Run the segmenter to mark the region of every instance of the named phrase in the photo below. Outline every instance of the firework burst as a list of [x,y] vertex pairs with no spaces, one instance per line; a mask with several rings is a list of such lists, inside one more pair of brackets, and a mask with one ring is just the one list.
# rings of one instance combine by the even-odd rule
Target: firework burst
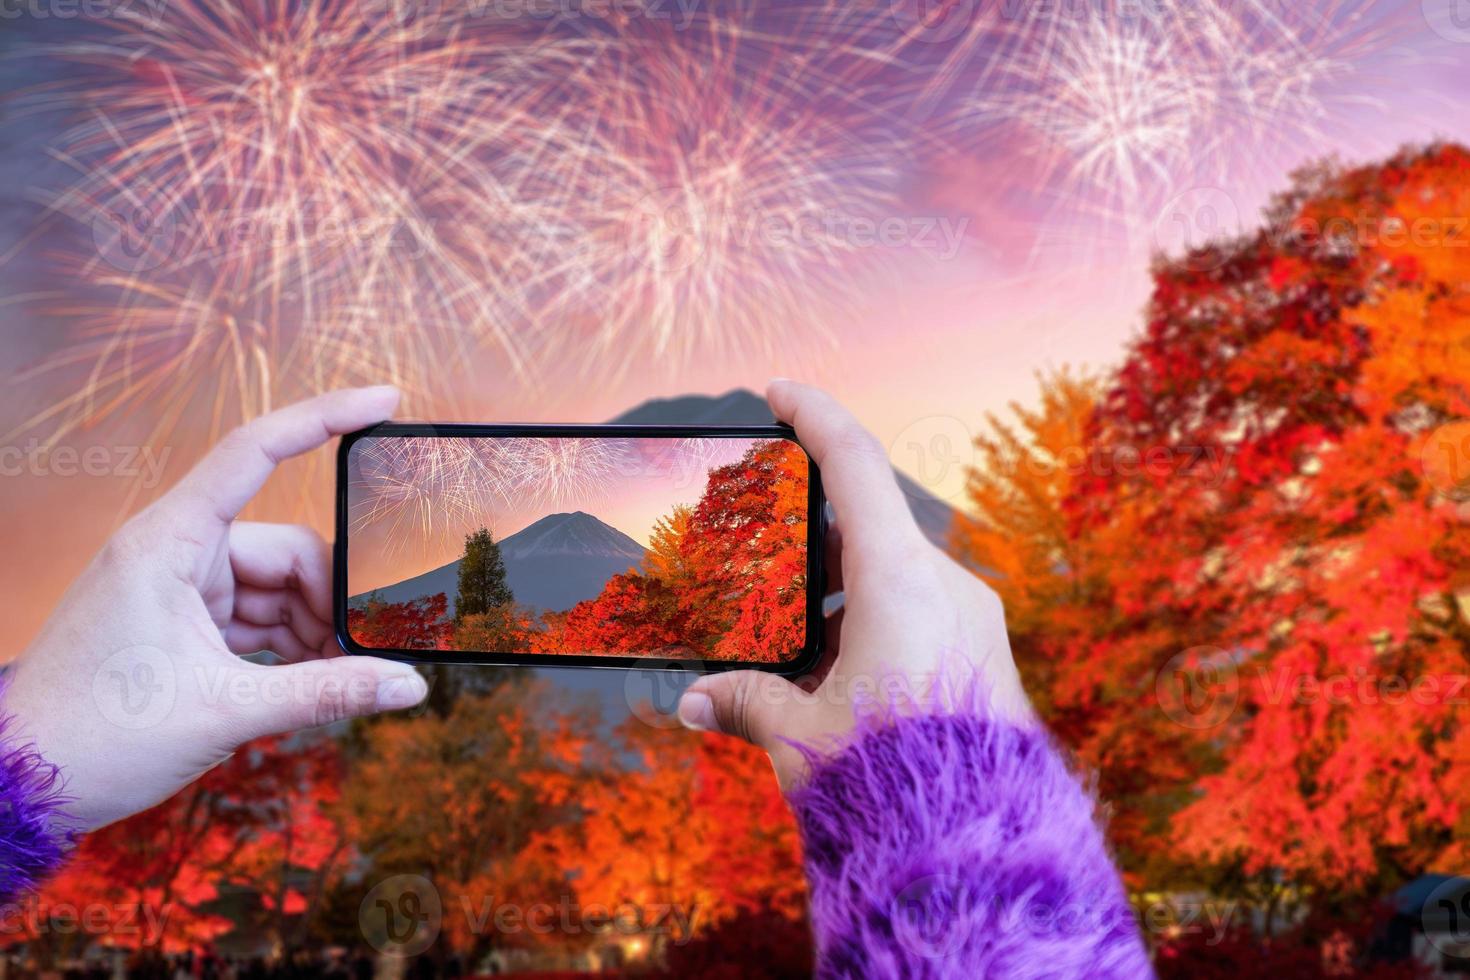
[[407,549],[407,542],[415,542],[427,552],[446,538],[486,520],[488,516],[501,510],[519,494],[518,467],[513,443],[494,439],[393,437],[363,439],[355,445],[352,526],[354,533],[371,531],[382,536],[386,553],[394,554]]
[[959,38],[944,57],[952,68],[920,83],[922,98],[934,98],[936,80],[955,98],[943,114],[943,140],[960,148],[996,139],[1007,140],[1027,162],[1013,178],[1028,196],[1047,201],[1051,219],[1074,226],[1072,238],[1108,241],[1101,227],[1116,225],[1141,249],[1155,246],[1149,235],[1164,203],[1185,188],[1246,185],[1243,174],[1274,176],[1320,146],[1343,111],[1370,108],[1378,101],[1368,93],[1385,83],[1376,65],[1410,56],[1397,45],[1415,26],[1406,6],[1367,0],[1302,5],[1248,0],[1239,3],[1022,6],[1009,18],[990,18]]
[[436,4],[391,12],[383,3],[269,0],[259,4],[169,3],[157,18],[120,16],[107,22],[115,37],[58,52],[80,66],[78,84],[31,95],[32,109],[83,108],[84,117],[61,138],[55,154],[75,169],[78,180],[54,201],[54,211],[91,229],[95,251],[70,258],[66,270],[88,295],[56,304],[81,339],[48,368],[72,366],[92,355],[85,388],[45,418],[68,427],[144,403],[183,412],[195,386],[231,393],[235,418],[248,418],[283,397],[360,381],[393,381],[412,393],[424,391],[443,365],[490,346],[514,372],[527,366],[527,342],[508,327],[525,319],[525,291],[536,277],[535,250],[524,247],[544,223],[537,205],[490,178],[486,160],[509,159],[541,144],[542,105],[582,69],[591,42],[530,36],[523,24],[508,25]]
[[411,541],[428,552],[448,538],[490,521],[508,509],[541,509],[584,504],[601,496],[632,459],[625,441],[594,438],[551,438],[372,437],[358,441],[354,450],[352,531],[381,534],[387,554],[405,550]]
[[572,437],[509,439],[504,475],[520,503],[558,507],[584,504],[603,495],[613,483],[615,477],[629,465],[630,455],[626,441],[615,439]]
[[572,350],[582,364],[616,374],[634,363],[687,364],[696,355],[771,357],[830,339],[824,317],[834,298],[850,298],[852,276],[876,252],[860,227],[895,211],[895,137],[872,126],[872,106],[835,86],[843,58],[857,57],[838,40],[828,49],[810,35],[776,40],[764,28],[728,11],[722,18],[705,17],[676,36],[647,23],[626,28],[615,44],[601,48],[591,74],[597,85],[559,133],[575,135],[575,144],[557,148],[555,172],[517,175],[516,185],[538,184],[576,227],[575,246],[555,266],[557,293],[544,315],[563,326],[560,353]]
[[1099,230],[1125,226],[1129,245],[1147,246],[1163,200],[1251,167],[1277,172],[1283,145],[1295,164],[1341,106],[1361,106],[1375,83],[1369,68],[1405,34],[1408,7],[1354,0],[1295,6],[1270,0],[1191,4],[1009,4],[734,0],[671,12],[666,2],[597,13],[573,3],[559,17],[495,16],[494,4],[371,0],[184,0],[106,19],[101,37],[58,52],[77,68],[72,81],[25,96],[33,110],[66,112],[69,123],[54,152],[77,176],[51,203],[83,239],[57,267],[67,282],[44,312],[67,332],[64,348],[36,373],[65,373],[67,395],[19,428],[50,427],[54,438],[109,416],[144,410],[164,428],[207,403],[210,432],[308,392],[360,381],[395,381],[419,402],[455,389],[442,375],[469,364],[525,384],[556,361],[617,376],[632,367],[675,373],[695,361],[762,362],[827,351],[835,324],[856,318],[888,247],[873,228],[912,213],[903,200],[928,162],[984,146],[999,159],[994,181],[1016,188],[1018,222],[1049,229],[1034,240],[1112,244]]

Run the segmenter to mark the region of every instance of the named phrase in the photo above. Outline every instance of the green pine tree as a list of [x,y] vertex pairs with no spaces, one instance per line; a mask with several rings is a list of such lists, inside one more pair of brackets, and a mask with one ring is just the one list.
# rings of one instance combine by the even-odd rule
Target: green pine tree
[[513,603],[513,595],[507,583],[504,563],[498,546],[487,528],[483,527],[465,538],[465,550],[458,569],[458,589],[455,602],[455,621],[471,615],[483,614]]

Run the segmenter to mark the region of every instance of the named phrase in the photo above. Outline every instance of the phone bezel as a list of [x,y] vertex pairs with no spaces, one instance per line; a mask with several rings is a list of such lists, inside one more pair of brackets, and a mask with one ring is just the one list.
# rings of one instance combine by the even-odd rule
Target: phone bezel
[[472,424],[453,423],[387,422],[342,435],[338,447],[333,579],[334,632],[338,644],[347,654],[382,657],[406,662],[476,666],[568,667],[599,669],[652,669],[704,673],[751,668],[786,676],[798,676],[814,669],[821,656],[824,630],[823,599],[826,581],[823,566],[826,514],[819,469],[808,452],[807,620],[805,644],[794,658],[780,663],[712,660],[680,660],[655,656],[567,655],[489,652],[450,656],[452,652],[367,648],[355,642],[347,632],[347,553],[350,520],[348,510],[348,463],[351,447],[360,439],[373,437],[544,438],[780,438],[801,444],[792,428],[783,424],[717,425]]

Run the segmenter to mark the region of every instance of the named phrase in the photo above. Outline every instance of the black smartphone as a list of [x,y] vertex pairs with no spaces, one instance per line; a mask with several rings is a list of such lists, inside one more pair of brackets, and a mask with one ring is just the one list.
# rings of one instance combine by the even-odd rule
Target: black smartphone
[[821,653],[824,511],[819,471],[787,426],[494,425],[386,423],[344,436],[339,446],[335,552],[335,630],[344,651],[419,662],[540,666],[657,667],[701,671],[754,668],[795,675],[812,669]]

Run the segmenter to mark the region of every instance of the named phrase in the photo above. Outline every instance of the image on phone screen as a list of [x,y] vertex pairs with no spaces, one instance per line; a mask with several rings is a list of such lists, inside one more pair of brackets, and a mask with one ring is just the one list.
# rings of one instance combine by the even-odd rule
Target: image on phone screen
[[692,433],[683,435],[413,434],[410,427],[382,426],[343,443],[339,547],[339,571],[345,572],[345,631],[349,649],[404,652],[439,661],[557,663],[561,657],[594,664],[640,658],[725,664],[790,665],[813,650],[812,544],[820,511],[809,458],[799,444],[772,426],[769,434]]

